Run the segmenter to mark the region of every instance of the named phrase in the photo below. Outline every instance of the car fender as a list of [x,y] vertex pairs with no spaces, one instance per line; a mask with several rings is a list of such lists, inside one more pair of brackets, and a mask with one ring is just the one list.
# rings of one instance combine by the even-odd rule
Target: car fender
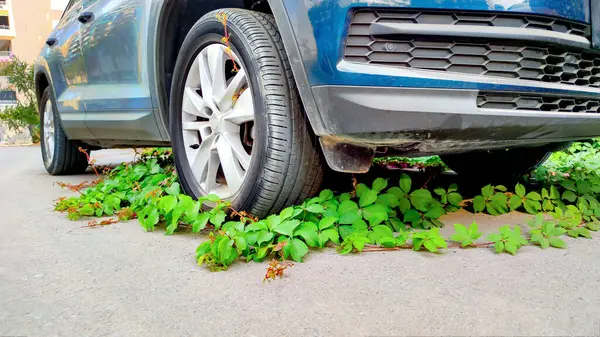
[[314,132],[318,135],[326,133],[325,125],[318,111],[318,107],[309,82],[306,70],[307,62],[315,62],[317,59],[317,49],[316,42],[312,29],[312,25],[308,16],[308,10],[303,1],[294,1],[294,8],[286,8],[286,3],[282,0],[268,0],[271,9],[276,21],[290,64],[304,108]]

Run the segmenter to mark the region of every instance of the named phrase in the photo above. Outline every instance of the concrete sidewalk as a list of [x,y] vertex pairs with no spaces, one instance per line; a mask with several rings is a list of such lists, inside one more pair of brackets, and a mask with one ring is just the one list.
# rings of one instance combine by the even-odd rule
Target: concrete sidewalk
[[[600,240],[565,239],[569,246],[566,250],[525,247],[515,256],[493,254],[491,249],[451,249],[441,254],[417,253],[409,251],[376,253],[342,256],[329,249],[308,253],[306,263],[296,264],[283,279],[263,284],[266,264],[237,262],[226,272],[212,273],[195,265],[195,248],[205,238],[189,233],[165,237],[162,230],[146,234],[135,221],[94,229],[71,230],[87,223],[83,221],[71,222],[62,214],[53,211],[52,200],[69,193],[53,185],[56,180],[75,182],[94,179],[92,174],[70,177],[51,177],[43,169],[39,147],[0,148],[0,255],[0,336],[353,336],[357,335],[376,336],[600,336]],[[132,152],[119,150],[93,154],[101,165],[134,158]],[[477,220],[486,231],[515,220],[511,215],[495,218],[476,214]],[[474,216],[465,212],[448,215],[445,222],[470,224]]]

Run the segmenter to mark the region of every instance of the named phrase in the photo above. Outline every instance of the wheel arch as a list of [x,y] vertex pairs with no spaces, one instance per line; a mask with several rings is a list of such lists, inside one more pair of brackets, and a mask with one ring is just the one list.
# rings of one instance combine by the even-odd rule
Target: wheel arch
[[35,91],[36,97],[38,104],[39,105],[42,95],[46,88],[50,87],[50,82],[49,77],[45,71],[43,70],[38,70],[35,75],[34,79],[35,87]]

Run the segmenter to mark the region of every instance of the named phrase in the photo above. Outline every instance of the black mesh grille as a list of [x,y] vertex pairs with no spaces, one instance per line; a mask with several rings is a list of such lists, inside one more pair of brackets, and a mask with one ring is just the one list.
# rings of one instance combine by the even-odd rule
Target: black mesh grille
[[582,36],[589,38],[591,33],[590,25],[570,21],[532,15],[512,14],[498,14],[467,12],[458,12],[432,11],[426,12],[422,11],[404,10],[395,11],[389,10],[358,10],[353,16],[350,34],[368,35],[369,26],[374,23],[397,23],[420,24],[435,24],[473,26],[504,27],[539,29]]
[[513,41],[480,41],[475,42],[443,37],[403,36],[393,39],[371,36],[369,32],[370,24],[377,22],[428,23],[521,27],[536,29],[544,29],[585,36],[589,36],[589,26],[566,21],[526,16],[443,13],[360,11],[354,14],[345,49],[345,59],[351,62],[423,69],[541,81],[582,86],[600,87],[600,54],[589,50],[584,51],[571,49],[556,45],[551,46]]
[[477,98],[477,106],[481,108],[494,109],[521,110],[547,111],[556,112],[575,112],[598,113],[600,109],[600,98],[568,98],[552,96],[535,95],[531,95],[512,93],[489,93],[480,93]]

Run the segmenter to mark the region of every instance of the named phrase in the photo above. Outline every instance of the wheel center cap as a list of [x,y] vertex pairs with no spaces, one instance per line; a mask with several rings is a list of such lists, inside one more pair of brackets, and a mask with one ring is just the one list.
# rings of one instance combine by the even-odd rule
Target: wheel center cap
[[209,122],[211,127],[213,130],[213,132],[220,132],[222,128],[223,120],[220,113],[216,112],[216,113],[211,114]]

